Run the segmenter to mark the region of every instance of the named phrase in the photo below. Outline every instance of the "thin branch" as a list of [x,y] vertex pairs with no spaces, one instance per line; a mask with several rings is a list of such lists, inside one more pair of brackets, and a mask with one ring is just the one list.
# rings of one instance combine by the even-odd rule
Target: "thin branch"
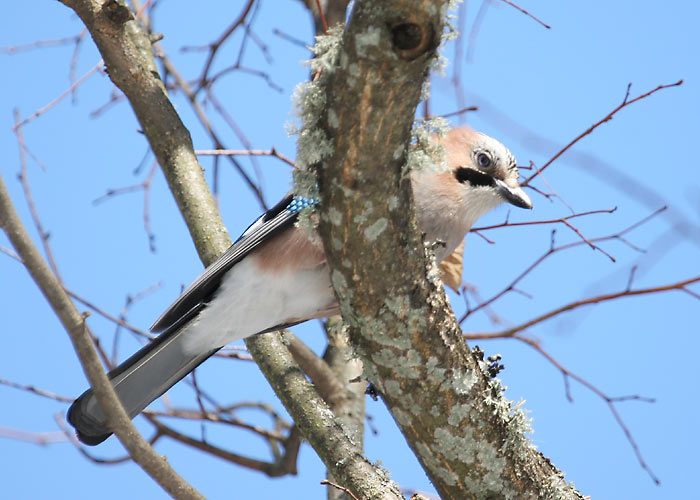
[[295,360],[303,371],[307,374],[316,387],[320,395],[332,407],[336,406],[339,402],[350,398],[347,387],[340,381],[325,360],[316,355],[310,348],[295,336],[294,335],[288,345],[290,351]]
[[4,46],[0,47],[0,53],[8,54],[10,55],[33,50],[67,45],[75,43],[80,39],[80,35],[75,35],[75,36],[53,39],[41,40],[25,44],[10,46]]
[[161,435],[169,437],[175,440],[233,463],[255,470],[262,472],[271,477],[279,477],[284,475],[296,473],[296,459],[301,441],[301,435],[293,429],[284,443],[285,453],[282,459],[272,463],[254,459],[228,451],[213,445],[205,441],[195,439],[160,423],[158,420],[146,414],[146,418],[157,427],[158,431]]
[[35,119],[50,109],[70,94],[94,73],[102,69],[104,64],[101,59],[98,63],[81,77],[70,85],[70,87],[53,100],[22,121],[14,125],[11,130],[15,131],[19,127],[23,126]]
[[307,50],[309,49],[309,45],[305,42],[296,38],[277,28],[273,29],[273,34],[292,44]]
[[464,107],[456,111],[441,115],[444,118],[448,118],[454,116],[460,116],[468,112],[478,111],[478,106],[467,106],[469,107]]
[[135,327],[129,323],[109,313],[103,309],[79,295],[70,290],[66,289],[66,293],[71,297],[105,318],[122,327],[123,327],[140,336],[148,339],[153,340],[156,336]]
[[19,441],[41,445],[48,445],[48,444],[65,442],[68,439],[60,432],[31,432],[5,427],[0,427],[0,438],[13,439],[11,440]]
[[493,0],[483,0],[477,12],[469,34],[467,47],[465,60],[469,63],[472,62],[475,43],[478,31],[484,19],[489,6]]
[[320,484],[330,486],[339,490],[350,496],[353,500],[359,500],[357,496],[349,489],[336,483],[330,481],[326,479],[325,479],[320,482]]
[[50,235],[47,231],[45,231],[40,219],[29,184],[26,158],[24,154],[27,149],[24,140],[21,125],[19,111],[15,109],[14,114],[15,125],[13,128],[18,142],[20,155],[20,171],[19,178],[22,185],[25,196],[33,222],[40,236],[43,248],[52,270],[59,282],[63,282],[62,278],[58,270],[58,267],[53,252],[49,243]]
[[[507,293],[514,290],[515,286],[548,258],[555,253],[567,250],[588,243],[585,241],[578,241],[558,246],[555,245],[555,236],[556,230],[553,230],[550,248],[523,271],[506,287],[494,295],[489,299],[481,303],[472,309],[467,311],[459,320],[460,324],[468,317],[472,314],[496,301]],[[626,241],[621,236],[647,222],[662,212],[664,207],[615,234],[591,239],[590,242],[595,243],[612,240],[618,240],[626,244]],[[520,225],[533,224],[531,223],[517,223]]]
[[534,20],[543,26],[547,29],[550,29],[551,27],[524,9],[510,1],[511,0],[502,0],[502,1],[515,8],[521,12]]
[[469,333],[466,338],[473,339],[486,339],[514,337],[518,333],[558,315],[570,310],[589,305],[615,300],[622,297],[630,297],[672,291],[688,291],[687,287],[695,283],[700,282],[700,276],[670,284],[634,290],[627,289],[622,291],[588,298],[572,302],[541,315],[519,325],[499,332],[481,333]]
[[615,114],[624,108],[634,103],[646,98],[659,91],[668,88],[679,86],[683,84],[683,79],[671,84],[660,85],[655,88],[628,101],[629,91],[630,87],[628,86],[626,95],[622,103],[615,108],[604,117],[578,136],[557,153],[533,174],[524,181],[521,185],[526,186],[536,177],[550,165],[574,145],[586,136],[590,134],[601,125],[611,120]]
[[322,26],[324,30],[324,34],[328,35],[328,26],[324,13],[320,0],[315,0],[321,21]]
[[182,498],[203,499],[201,495],[178,475],[150,446],[138,433],[123,408],[108,378],[101,365],[90,339],[90,332],[85,322],[85,317],[78,312],[63,288],[44,261],[26,231],[13,206],[3,180],[0,177],[0,224],[35,282],[50,304],[69,335],[83,367],[110,426],[136,462],[167,491]]
[[175,418],[193,421],[204,421],[223,424],[248,430],[260,436],[265,438],[279,441],[283,441],[287,437],[278,432],[268,430],[256,425],[250,424],[235,418],[224,417],[217,413],[204,410],[197,411],[182,409],[171,409],[167,411],[147,410],[143,413],[154,417]]
[[155,236],[151,228],[150,221],[150,194],[152,182],[155,174],[158,169],[158,162],[154,161],[144,181],[140,183],[119,188],[109,188],[105,194],[93,200],[93,205],[99,204],[114,196],[120,195],[133,192],[140,191],[144,191],[144,203],[143,211],[144,229],[147,236],[150,252],[156,252],[155,241]]
[[[167,72],[173,76],[179,88],[184,92],[200,122],[214,142],[214,146],[218,149],[223,149],[224,146],[214,129],[209,119],[202,109],[196,98],[196,92],[192,90],[190,86],[167,56],[159,43],[157,46],[157,56],[162,62]],[[248,175],[240,164],[233,158],[228,156],[230,161],[259,201],[262,207],[266,207],[265,201],[260,188]],[[215,182],[217,177],[215,174]]]
[[653,403],[655,399],[635,395],[616,397],[611,397],[606,394],[597,387],[578,375],[570,371],[558,362],[555,358],[545,351],[542,348],[536,341],[522,336],[513,337],[532,347],[543,356],[559,370],[564,376],[568,398],[571,400],[568,383],[568,379],[572,378],[605,401],[615,420],[622,430],[632,449],[642,469],[646,471],[655,484],[659,485],[660,481],[646,462],[637,443],[634,439],[630,430],[621,417],[616,407],[615,403],[623,401],[636,400]]
[[256,0],[249,0],[239,17],[234,22],[215,42],[211,43],[208,47],[210,51],[199,80],[198,88],[195,92],[195,94],[207,85],[208,79],[208,74],[218,51],[224,43],[231,35],[235,30],[243,24],[255,1]]
[[118,458],[110,459],[99,458],[90,453],[86,447],[79,442],[72,430],[68,428],[62,414],[56,414],[55,421],[63,433],[67,440],[69,442],[75,447],[77,451],[87,459],[92,462],[103,465],[114,465],[124,463],[131,460],[131,455],[126,455]]
[[199,156],[271,156],[279,159],[294,168],[295,163],[286,156],[280,153],[274,147],[269,150],[248,150],[250,149],[242,150],[221,149],[211,150],[195,150],[195,154]]
[[20,390],[28,392],[47,398],[62,402],[70,403],[73,402],[73,398],[58,395],[58,394],[38,388],[32,385],[28,385],[20,384],[4,378],[0,378],[0,384],[4,385]]
[[[537,221],[529,221],[513,223],[507,221],[501,224],[472,228],[471,231],[478,232],[500,228],[507,227],[512,227],[534,225],[541,225],[558,223],[562,223],[571,219],[597,214],[610,214],[617,211],[617,207],[610,209],[603,209],[595,210],[574,214],[557,219],[552,219]],[[640,223],[636,223],[637,226]]]

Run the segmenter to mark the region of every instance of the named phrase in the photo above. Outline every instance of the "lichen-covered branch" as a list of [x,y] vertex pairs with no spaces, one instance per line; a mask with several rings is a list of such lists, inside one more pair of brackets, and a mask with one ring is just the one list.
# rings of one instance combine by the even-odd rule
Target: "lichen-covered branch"
[[351,328],[351,338],[365,365],[366,374],[377,389],[443,499],[494,498],[581,498],[563,479],[563,475],[533,447],[524,434],[530,428],[522,411],[503,397],[501,384],[491,380],[482,361],[467,349],[415,223],[409,177],[404,170],[413,120],[423,84],[444,30],[448,1],[394,0],[379,2],[358,0],[338,51],[324,62],[316,93],[312,88],[301,97],[317,117],[303,116],[300,150],[309,137],[317,145],[312,157],[297,158],[297,165],[317,166],[321,206],[320,231],[342,313]]

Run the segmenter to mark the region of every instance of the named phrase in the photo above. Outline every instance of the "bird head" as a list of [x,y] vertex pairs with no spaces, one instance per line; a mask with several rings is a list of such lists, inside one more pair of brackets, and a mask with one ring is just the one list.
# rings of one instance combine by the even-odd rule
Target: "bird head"
[[528,196],[518,184],[518,170],[515,158],[507,148],[494,138],[468,128],[457,128],[450,131],[440,142],[445,149],[446,155],[446,161],[456,181],[462,186],[463,196],[466,201],[477,196],[487,207],[480,215],[502,202],[506,202],[518,207],[532,209],[532,204]]
[[439,241],[444,243],[444,249],[436,249],[436,258],[440,261],[452,252],[464,237],[476,220],[490,210],[505,202],[521,208],[532,208],[531,200],[518,183],[518,170],[515,158],[504,145],[489,136],[465,127],[452,129],[444,137],[436,140],[444,149],[447,169],[433,168],[423,168],[412,173],[412,181],[419,226],[426,235],[426,241]]

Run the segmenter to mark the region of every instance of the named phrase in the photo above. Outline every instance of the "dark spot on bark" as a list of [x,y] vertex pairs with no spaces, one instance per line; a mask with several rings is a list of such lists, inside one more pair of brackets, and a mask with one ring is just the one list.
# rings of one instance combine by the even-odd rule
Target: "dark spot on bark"
[[370,396],[374,401],[378,401],[378,394],[379,394],[376,388],[373,384],[369,383],[365,391],[365,394]]
[[421,28],[417,24],[409,23],[405,23],[395,26],[392,31],[393,43],[399,50],[412,50],[420,45],[422,37]]
[[437,45],[434,39],[434,31],[431,25],[424,25],[411,22],[399,22],[390,27],[392,35],[392,41],[394,48],[401,58],[409,61],[414,59],[430,50],[434,49]]
[[117,2],[117,0],[108,0],[102,7],[102,8],[109,19],[114,23],[120,25],[125,23],[133,19],[133,15],[130,9],[126,6]]

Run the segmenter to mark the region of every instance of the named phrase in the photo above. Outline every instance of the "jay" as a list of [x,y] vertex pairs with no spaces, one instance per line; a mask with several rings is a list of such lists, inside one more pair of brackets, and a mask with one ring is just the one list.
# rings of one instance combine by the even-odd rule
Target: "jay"
[[[228,343],[259,333],[276,330],[314,318],[322,318],[338,313],[338,306],[331,284],[322,246],[294,224],[300,211],[314,201],[289,195],[256,220],[220,258],[207,268],[155,322],[150,330],[161,334],[109,373],[112,384],[128,415],[133,418],[206,359]],[[518,184],[518,170],[513,154],[497,140],[468,128],[456,128],[437,141],[444,147],[447,168],[424,168],[411,173],[418,224],[427,243],[434,243],[436,261],[441,262],[455,250],[478,218],[504,201],[520,208],[533,208],[530,199]],[[73,403],[68,412],[68,420],[75,427],[80,441],[89,445],[99,444],[111,435],[103,413],[92,391],[88,390]]]

